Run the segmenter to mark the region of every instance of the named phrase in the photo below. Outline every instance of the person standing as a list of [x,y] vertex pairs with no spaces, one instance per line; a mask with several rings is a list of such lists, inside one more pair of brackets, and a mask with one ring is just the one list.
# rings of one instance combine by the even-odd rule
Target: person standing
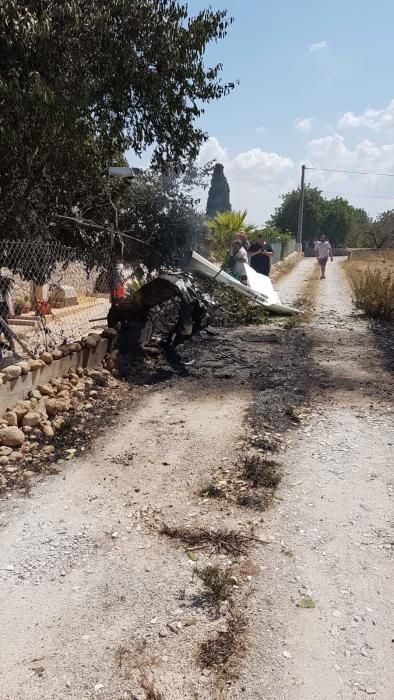
[[317,240],[315,244],[315,254],[321,270],[321,274],[320,279],[325,279],[325,272],[327,264],[329,257],[333,263],[333,258],[332,249],[330,244],[325,235],[322,235],[320,240]]
[[242,244],[241,240],[237,239],[232,243],[223,267],[224,270],[243,283],[246,284],[245,265],[248,260],[247,253]]
[[273,254],[273,250],[261,234],[255,243],[252,244],[249,249],[249,253],[250,265],[255,271],[268,277],[270,276],[271,260]]
[[248,253],[250,246],[250,242],[247,237],[245,231],[241,230],[237,235],[237,239],[241,241],[243,247],[247,253]]

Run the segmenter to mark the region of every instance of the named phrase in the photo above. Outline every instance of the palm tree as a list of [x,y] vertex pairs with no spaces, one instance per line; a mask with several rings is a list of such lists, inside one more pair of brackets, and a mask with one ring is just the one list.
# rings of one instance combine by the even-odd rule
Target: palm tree
[[218,259],[224,259],[228,250],[229,246],[232,241],[240,231],[244,231],[246,235],[252,234],[256,229],[256,225],[246,223],[247,211],[228,211],[217,215],[206,224],[211,233],[207,237],[210,243],[213,255]]

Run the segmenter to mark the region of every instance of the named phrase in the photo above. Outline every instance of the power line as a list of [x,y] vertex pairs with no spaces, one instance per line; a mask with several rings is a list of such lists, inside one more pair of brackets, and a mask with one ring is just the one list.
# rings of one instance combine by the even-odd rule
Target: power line
[[364,198],[377,199],[394,200],[394,194],[390,197],[391,196],[373,195],[361,194],[353,193],[339,192],[322,189],[322,193],[323,192],[327,194],[332,194],[344,196],[349,197],[357,197]]
[[393,174],[385,173],[379,173],[358,171],[344,170],[340,170],[325,168],[318,168],[306,166],[305,167],[306,170],[310,170],[324,172],[330,172],[350,174],[366,175],[379,176],[394,177],[394,172]]

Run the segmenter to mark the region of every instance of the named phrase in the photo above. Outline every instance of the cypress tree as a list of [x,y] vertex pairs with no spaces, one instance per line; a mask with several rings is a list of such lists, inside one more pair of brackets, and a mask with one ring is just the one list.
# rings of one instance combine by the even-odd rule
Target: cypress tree
[[207,217],[212,218],[221,213],[231,211],[230,196],[230,189],[226,178],[224,174],[224,166],[218,162],[214,167],[207,202],[206,213]]

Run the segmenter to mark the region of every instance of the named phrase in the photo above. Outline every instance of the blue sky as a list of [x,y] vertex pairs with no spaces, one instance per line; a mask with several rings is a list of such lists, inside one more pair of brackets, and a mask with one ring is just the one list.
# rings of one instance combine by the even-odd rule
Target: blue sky
[[[223,162],[230,184],[233,207],[246,208],[255,223],[262,224],[279,202],[281,194],[297,184],[301,162],[319,167],[394,172],[394,101],[394,55],[393,50],[394,2],[389,0],[333,0],[329,2],[282,0],[215,0],[210,4],[215,8],[226,8],[234,19],[227,38],[208,48],[206,64],[223,63],[224,80],[240,79],[240,84],[229,97],[207,106],[201,124],[211,137],[201,154],[201,161],[214,157]],[[308,172],[309,180],[327,191],[327,197],[337,192],[354,193],[349,199],[357,206],[364,206],[372,215],[383,209],[394,208],[394,178],[361,177]],[[202,0],[188,0],[191,14],[210,5]]]

